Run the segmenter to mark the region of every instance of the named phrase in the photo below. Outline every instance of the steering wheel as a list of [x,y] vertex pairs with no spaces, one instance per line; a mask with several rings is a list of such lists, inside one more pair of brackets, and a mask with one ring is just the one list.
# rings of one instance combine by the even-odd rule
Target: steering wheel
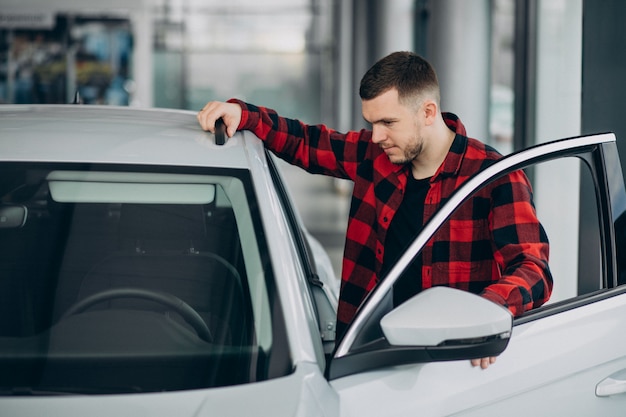
[[140,288],[116,288],[108,290],[102,291],[82,299],[69,308],[63,315],[62,318],[81,313],[95,304],[113,299],[124,298],[139,298],[153,301],[172,308],[190,325],[201,339],[207,342],[212,342],[212,336],[210,331],[204,320],[191,306],[181,299],[173,295]]

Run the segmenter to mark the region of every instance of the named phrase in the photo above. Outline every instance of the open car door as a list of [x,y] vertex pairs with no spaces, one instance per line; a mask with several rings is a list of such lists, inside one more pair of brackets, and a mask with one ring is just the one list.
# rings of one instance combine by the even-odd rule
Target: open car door
[[[326,375],[340,395],[343,415],[462,415],[467,416],[512,415],[621,415],[626,408],[626,288],[623,272],[623,215],[626,205],[623,177],[613,133],[560,140],[543,144],[506,156],[466,181],[432,218],[399,261],[366,299],[329,362]],[[538,216],[549,236],[554,287],[552,301],[513,320],[507,310],[476,295],[448,288],[436,287],[424,291],[395,309],[390,306],[393,283],[434,234],[473,193],[502,176],[519,169],[524,169],[530,178],[542,178],[534,185]],[[471,367],[468,359],[499,355],[496,363],[486,370]]]

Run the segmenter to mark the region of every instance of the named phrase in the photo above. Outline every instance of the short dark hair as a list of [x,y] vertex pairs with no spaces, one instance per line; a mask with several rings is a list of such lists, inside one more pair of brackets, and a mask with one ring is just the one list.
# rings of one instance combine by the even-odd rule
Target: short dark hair
[[399,99],[403,104],[415,104],[424,94],[429,92],[433,94],[438,104],[440,98],[439,85],[436,73],[431,64],[420,56],[411,52],[401,51],[392,53],[381,59],[370,68],[363,77],[360,84],[359,94],[362,100],[371,100],[393,88],[398,91]]

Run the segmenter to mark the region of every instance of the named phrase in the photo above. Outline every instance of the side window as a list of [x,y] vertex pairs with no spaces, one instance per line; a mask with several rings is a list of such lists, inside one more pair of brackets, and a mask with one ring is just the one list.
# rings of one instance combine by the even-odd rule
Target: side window
[[538,164],[526,170],[532,182],[534,193],[534,199],[538,217],[545,229],[550,243],[550,258],[549,262],[554,282],[553,292],[548,304],[566,300],[600,290],[604,287],[600,231],[599,206],[593,179],[589,166],[579,158],[569,157]]

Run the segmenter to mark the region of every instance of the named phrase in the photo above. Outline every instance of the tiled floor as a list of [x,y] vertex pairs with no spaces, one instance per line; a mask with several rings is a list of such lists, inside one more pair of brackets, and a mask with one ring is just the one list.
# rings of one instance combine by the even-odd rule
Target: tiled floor
[[336,276],[340,277],[341,263],[350,201],[351,183],[343,180],[336,180],[332,178],[320,175],[311,175],[299,168],[287,164],[281,161],[280,166],[285,180],[305,224],[311,234],[317,238],[327,251],[332,261]]

